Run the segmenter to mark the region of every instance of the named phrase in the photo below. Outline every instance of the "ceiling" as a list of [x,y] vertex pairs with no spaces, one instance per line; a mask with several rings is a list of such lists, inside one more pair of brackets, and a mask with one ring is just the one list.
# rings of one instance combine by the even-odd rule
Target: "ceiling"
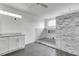
[[78,10],[79,8],[79,4],[77,3],[45,3],[48,7],[49,8],[45,8],[39,5],[37,5],[34,3],[4,3],[6,4],[2,4],[13,8],[14,8],[23,12],[26,13],[28,12],[31,16],[31,14],[34,15],[38,15],[36,16],[47,18],[57,16],[64,13],[68,13],[74,11],[74,10]]

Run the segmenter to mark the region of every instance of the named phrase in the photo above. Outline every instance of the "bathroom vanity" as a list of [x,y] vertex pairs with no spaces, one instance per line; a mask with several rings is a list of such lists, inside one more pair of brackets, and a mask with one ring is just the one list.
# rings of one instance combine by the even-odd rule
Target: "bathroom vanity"
[[0,37],[0,55],[4,55],[11,52],[21,49],[24,49],[25,45],[25,35],[20,33],[12,34],[14,33],[10,34],[12,33],[7,34],[9,33],[5,34],[1,34]]

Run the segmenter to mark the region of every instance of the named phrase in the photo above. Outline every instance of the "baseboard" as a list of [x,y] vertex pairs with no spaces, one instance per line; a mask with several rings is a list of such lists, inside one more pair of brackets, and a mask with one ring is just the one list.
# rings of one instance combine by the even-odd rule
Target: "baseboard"
[[24,48],[25,47],[21,48],[9,51],[6,52],[1,54],[0,55],[1,56],[14,52],[19,50],[24,49]]

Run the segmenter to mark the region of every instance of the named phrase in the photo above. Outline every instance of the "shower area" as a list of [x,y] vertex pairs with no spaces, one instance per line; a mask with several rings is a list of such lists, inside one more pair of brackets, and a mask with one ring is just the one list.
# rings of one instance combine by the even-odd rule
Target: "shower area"
[[44,22],[44,28],[40,36],[39,35],[39,39],[36,41],[42,44],[44,44],[48,46],[54,46],[55,48],[56,43],[55,39],[56,35],[55,36],[56,26],[56,19],[54,18],[48,18],[50,19],[45,19]]

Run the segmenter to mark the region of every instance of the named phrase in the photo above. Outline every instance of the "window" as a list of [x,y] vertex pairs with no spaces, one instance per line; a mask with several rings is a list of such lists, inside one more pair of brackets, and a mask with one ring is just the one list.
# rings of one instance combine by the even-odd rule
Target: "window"
[[48,22],[48,26],[56,26],[56,20],[51,20]]

